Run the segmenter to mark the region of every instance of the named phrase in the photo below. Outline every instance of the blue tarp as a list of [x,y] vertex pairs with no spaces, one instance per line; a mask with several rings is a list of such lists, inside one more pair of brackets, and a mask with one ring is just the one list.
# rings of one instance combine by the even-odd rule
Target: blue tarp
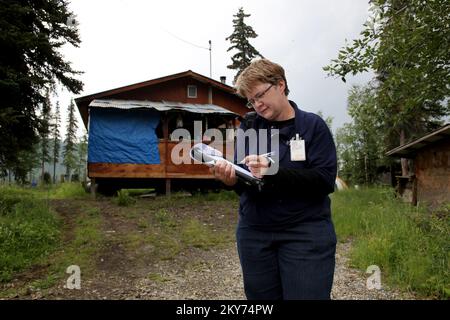
[[159,121],[159,113],[154,110],[147,110],[137,109],[131,110],[91,108],[90,113],[88,151],[88,162],[95,163],[120,163],[143,164],[160,164],[160,158],[158,146],[158,140],[155,131]]

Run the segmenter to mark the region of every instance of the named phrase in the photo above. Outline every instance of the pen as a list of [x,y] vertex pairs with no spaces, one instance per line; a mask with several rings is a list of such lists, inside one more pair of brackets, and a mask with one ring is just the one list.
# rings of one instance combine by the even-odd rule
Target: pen
[[[274,160],[269,156],[272,156],[276,153],[272,151],[272,152],[261,154],[258,156],[262,156],[267,158],[270,162],[274,163]],[[242,164],[246,163],[244,162],[245,158],[240,162],[238,163]]]

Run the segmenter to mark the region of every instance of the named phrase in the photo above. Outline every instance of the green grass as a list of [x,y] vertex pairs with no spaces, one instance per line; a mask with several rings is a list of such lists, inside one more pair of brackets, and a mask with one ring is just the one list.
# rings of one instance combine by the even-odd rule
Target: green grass
[[175,258],[184,248],[182,243],[179,238],[172,233],[156,232],[158,233],[153,233],[146,237],[147,243],[153,244],[154,248],[154,254],[158,259],[163,260],[170,260]]
[[195,202],[196,201],[226,201],[233,200],[237,201],[239,200],[239,196],[233,191],[222,191],[218,192],[210,192],[203,194],[195,194],[195,196],[193,196]]
[[[88,199],[90,195],[85,193],[80,184],[68,183],[53,187],[32,188],[0,187],[0,281],[8,282],[19,272],[30,272],[25,276],[32,276],[32,280],[20,287],[9,289],[1,293],[0,297],[10,297],[16,294],[25,295],[27,288],[44,290],[67,278],[66,268],[71,265],[78,265],[84,277],[95,271],[96,255],[102,247],[105,240],[102,233],[102,217],[94,202],[84,201],[67,202],[72,213],[64,221],[49,209],[50,199]],[[231,200],[238,200],[234,193],[227,192],[191,196],[181,193],[172,196],[138,200],[132,207],[116,208],[131,226],[134,220],[136,229],[122,235],[118,235],[117,241],[124,244],[128,250],[135,250],[137,255],[141,254],[152,261],[174,259],[180,252],[194,248],[205,250],[231,242],[234,236],[234,227],[213,226],[201,220],[209,215],[190,216],[177,213],[192,206],[202,208],[215,205],[206,202],[215,201],[225,208]],[[39,277],[30,267],[39,267]],[[115,197],[111,203],[118,204]],[[162,280],[155,276],[154,281]],[[131,198],[130,192],[125,198]]]
[[230,238],[226,234],[218,232],[213,230],[208,226],[195,219],[188,219],[183,226],[181,232],[181,238],[183,242],[186,246],[191,246],[199,248],[206,249],[230,242]]
[[14,274],[24,270],[35,264],[37,264],[44,259],[57,248],[60,242],[60,222],[55,215],[49,208],[45,201],[37,198],[30,192],[16,188],[0,188],[0,281],[5,282],[11,280]]
[[81,199],[90,197],[90,196],[83,188],[81,184],[82,183],[78,183],[72,182],[74,183],[63,183],[55,187],[53,187],[50,191],[50,198],[53,199]]
[[136,201],[136,199],[132,198],[130,195],[129,191],[126,189],[122,189],[117,192],[117,196],[115,199],[116,203],[120,206],[127,207],[135,203]]
[[162,208],[155,212],[154,217],[154,218],[158,224],[162,226],[164,229],[176,227],[176,222],[169,212],[166,209]]
[[198,217],[184,216],[185,215],[177,216],[174,214],[179,210],[185,210],[186,207],[195,207],[202,206],[206,201],[229,202],[230,194],[215,194],[211,197],[204,195],[187,196],[181,193],[176,193],[169,197],[158,197],[149,201],[146,200],[138,201],[137,205],[133,207],[133,211],[122,211],[123,215],[130,219],[136,220],[136,231],[127,234],[124,240],[127,250],[131,250],[135,251],[143,247],[149,248],[143,254],[152,256],[152,260],[167,260],[174,259],[179,253],[192,247],[206,250],[227,244],[234,240],[234,226],[214,229],[215,227],[200,221]]
[[171,281],[170,278],[168,278],[156,273],[151,273],[146,277],[151,280],[155,282],[162,283],[166,282]]
[[159,224],[152,226],[146,236],[142,236],[142,234],[133,233],[128,236],[128,248],[136,248],[141,247],[144,243],[153,247],[153,255],[159,259],[164,260],[172,259],[182,251],[192,247],[199,248],[205,250],[225,244],[230,242],[232,238],[232,234],[212,230],[210,226],[205,225],[195,218],[186,219],[178,221],[166,217],[159,220]]
[[101,221],[100,211],[95,207],[82,206],[80,211],[75,218],[75,225],[73,231],[73,239],[59,247],[59,249],[48,261],[50,265],[47,275],[44,278],[35,280],[31,285],[35,289],[46,289],[52,287],[56,282],[69,276],[66,272],[67,267],[71,265],[76,265],[80,267],[81,272],[84,277],[95,270],[95,256],[101,247],[103,239],[101,231]]
[[[14,187],[0,187],[0,282],[9,282],[16,274],[26,271],[33,266],[46,266],[44,275],[28,284],[29,287],[36,289],[46,289],[51,287],[59,280],[68,276],[65,272],[67,267],[71,265],[79,265],[84,275],[94,269],[94,256],[102,244],[101,227],[101,218],[99,209],[86,204],[81,204],[74,213],[74,224],[69,242],[63,242],[62,221],[56,214],[49,209],[48,199],[82,199],[86,197],[81,185],[73,183],[67,183],[54,188],[42,189],[37,189]],[[8,290],[11,292],[3,292],[1,296],[15,295],[14,290]],[[18,288],[19,292],[27,288]]]
[[450,297],[450,268],[449,264],[450,240],[450,212],[447,206],[440,210],[438,214],[429,212],[423,208],[416,208],[394,199],[392,189],[371,188],[356,190],[352,189],[332,194],[333,217],[338,237],[341,241],[350,238],[354,240],[350,258],[352,265],[364,271],[371,265],[379,265],[384,281],[390,286],[395,286],[401,289],[415,292],[426,297],[446,299]]
[[29,187],[24,187],[12,186],[2,187],[2,189],[5,189],[16,194],[26,194],[35,196],[36,198],[45,199],[83,199],[91,197],[84,189],[80,182],[66,182],[61,184],[53,185],[42,185],[38,187],[33,188]]
[[74,231],[74,239],[65,247],[64,262],[58,263],[65,268],[71,265],[78,265],[83,272],[90,271],[93,267],[93,257],[99,249],[102,243],[101,224],[102,220],[98,209],[94,207],[90,208],[85,207],[76,218],[76,223]]

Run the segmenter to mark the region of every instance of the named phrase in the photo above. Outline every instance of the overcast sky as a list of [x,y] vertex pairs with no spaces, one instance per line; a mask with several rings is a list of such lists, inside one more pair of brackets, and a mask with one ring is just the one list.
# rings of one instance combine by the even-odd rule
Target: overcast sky
[[[350,120],[346,111],[348,89],[354,84],[367,83],[371,75],[367,74],[347,79],[347,85],[338,79],[327,77],[322,68],[337,56],[338,50],[348,41],[357,38],[368,15],[368,0],[231,0],[223,1],[201,0],[166,0],[162,1],[136,0],[93,0],[87,1],[73,0],[69,7],[76,15],[82,43],[78,49],[67,45],[62,51],[67,60],[71,61],[75,70],[85,72],[78,78],[84,82],[84,91],[77,96],[61,91],[58,96],[65,120],[67,107],[71,98],[81,96],[189,70],[208,76],[210,71],[208,40],[212,40],[212,78],[218,80],[221,75],[227,76],[227,82],[230,86],[236,71],[228,69],[233,51],[227,52],[230,42],[225,40],[233,31],[233,16],[241,5],[250,16],[244,21],[252,27],[259,36],[251,41],[254,47],[267,58],[282,65],[285,69],[290,92],[289,98],[297,103],[301,109],[313,112],[322,111],[324,115],[333,117],[333,131]],[[80,116],[79,123],[82,128]]]

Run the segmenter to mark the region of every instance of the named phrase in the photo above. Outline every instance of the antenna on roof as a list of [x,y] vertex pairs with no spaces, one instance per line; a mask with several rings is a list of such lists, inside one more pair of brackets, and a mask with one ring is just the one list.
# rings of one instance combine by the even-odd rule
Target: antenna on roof
[[190,45],[198,48],[203,49],[209,50],[210,58],[210,78],[212,78],[212,43],[210,39],[209,42],[209,48],[203,47],[185,40],[181,38],[167,30],[163,28],[160,28],[164,31],[173,37],[177,39]]
[[209,46],[210,62],[210,78],[212,78],[212,60],[211,55],[212,47],[212,43],[210,39],[209,41]]

